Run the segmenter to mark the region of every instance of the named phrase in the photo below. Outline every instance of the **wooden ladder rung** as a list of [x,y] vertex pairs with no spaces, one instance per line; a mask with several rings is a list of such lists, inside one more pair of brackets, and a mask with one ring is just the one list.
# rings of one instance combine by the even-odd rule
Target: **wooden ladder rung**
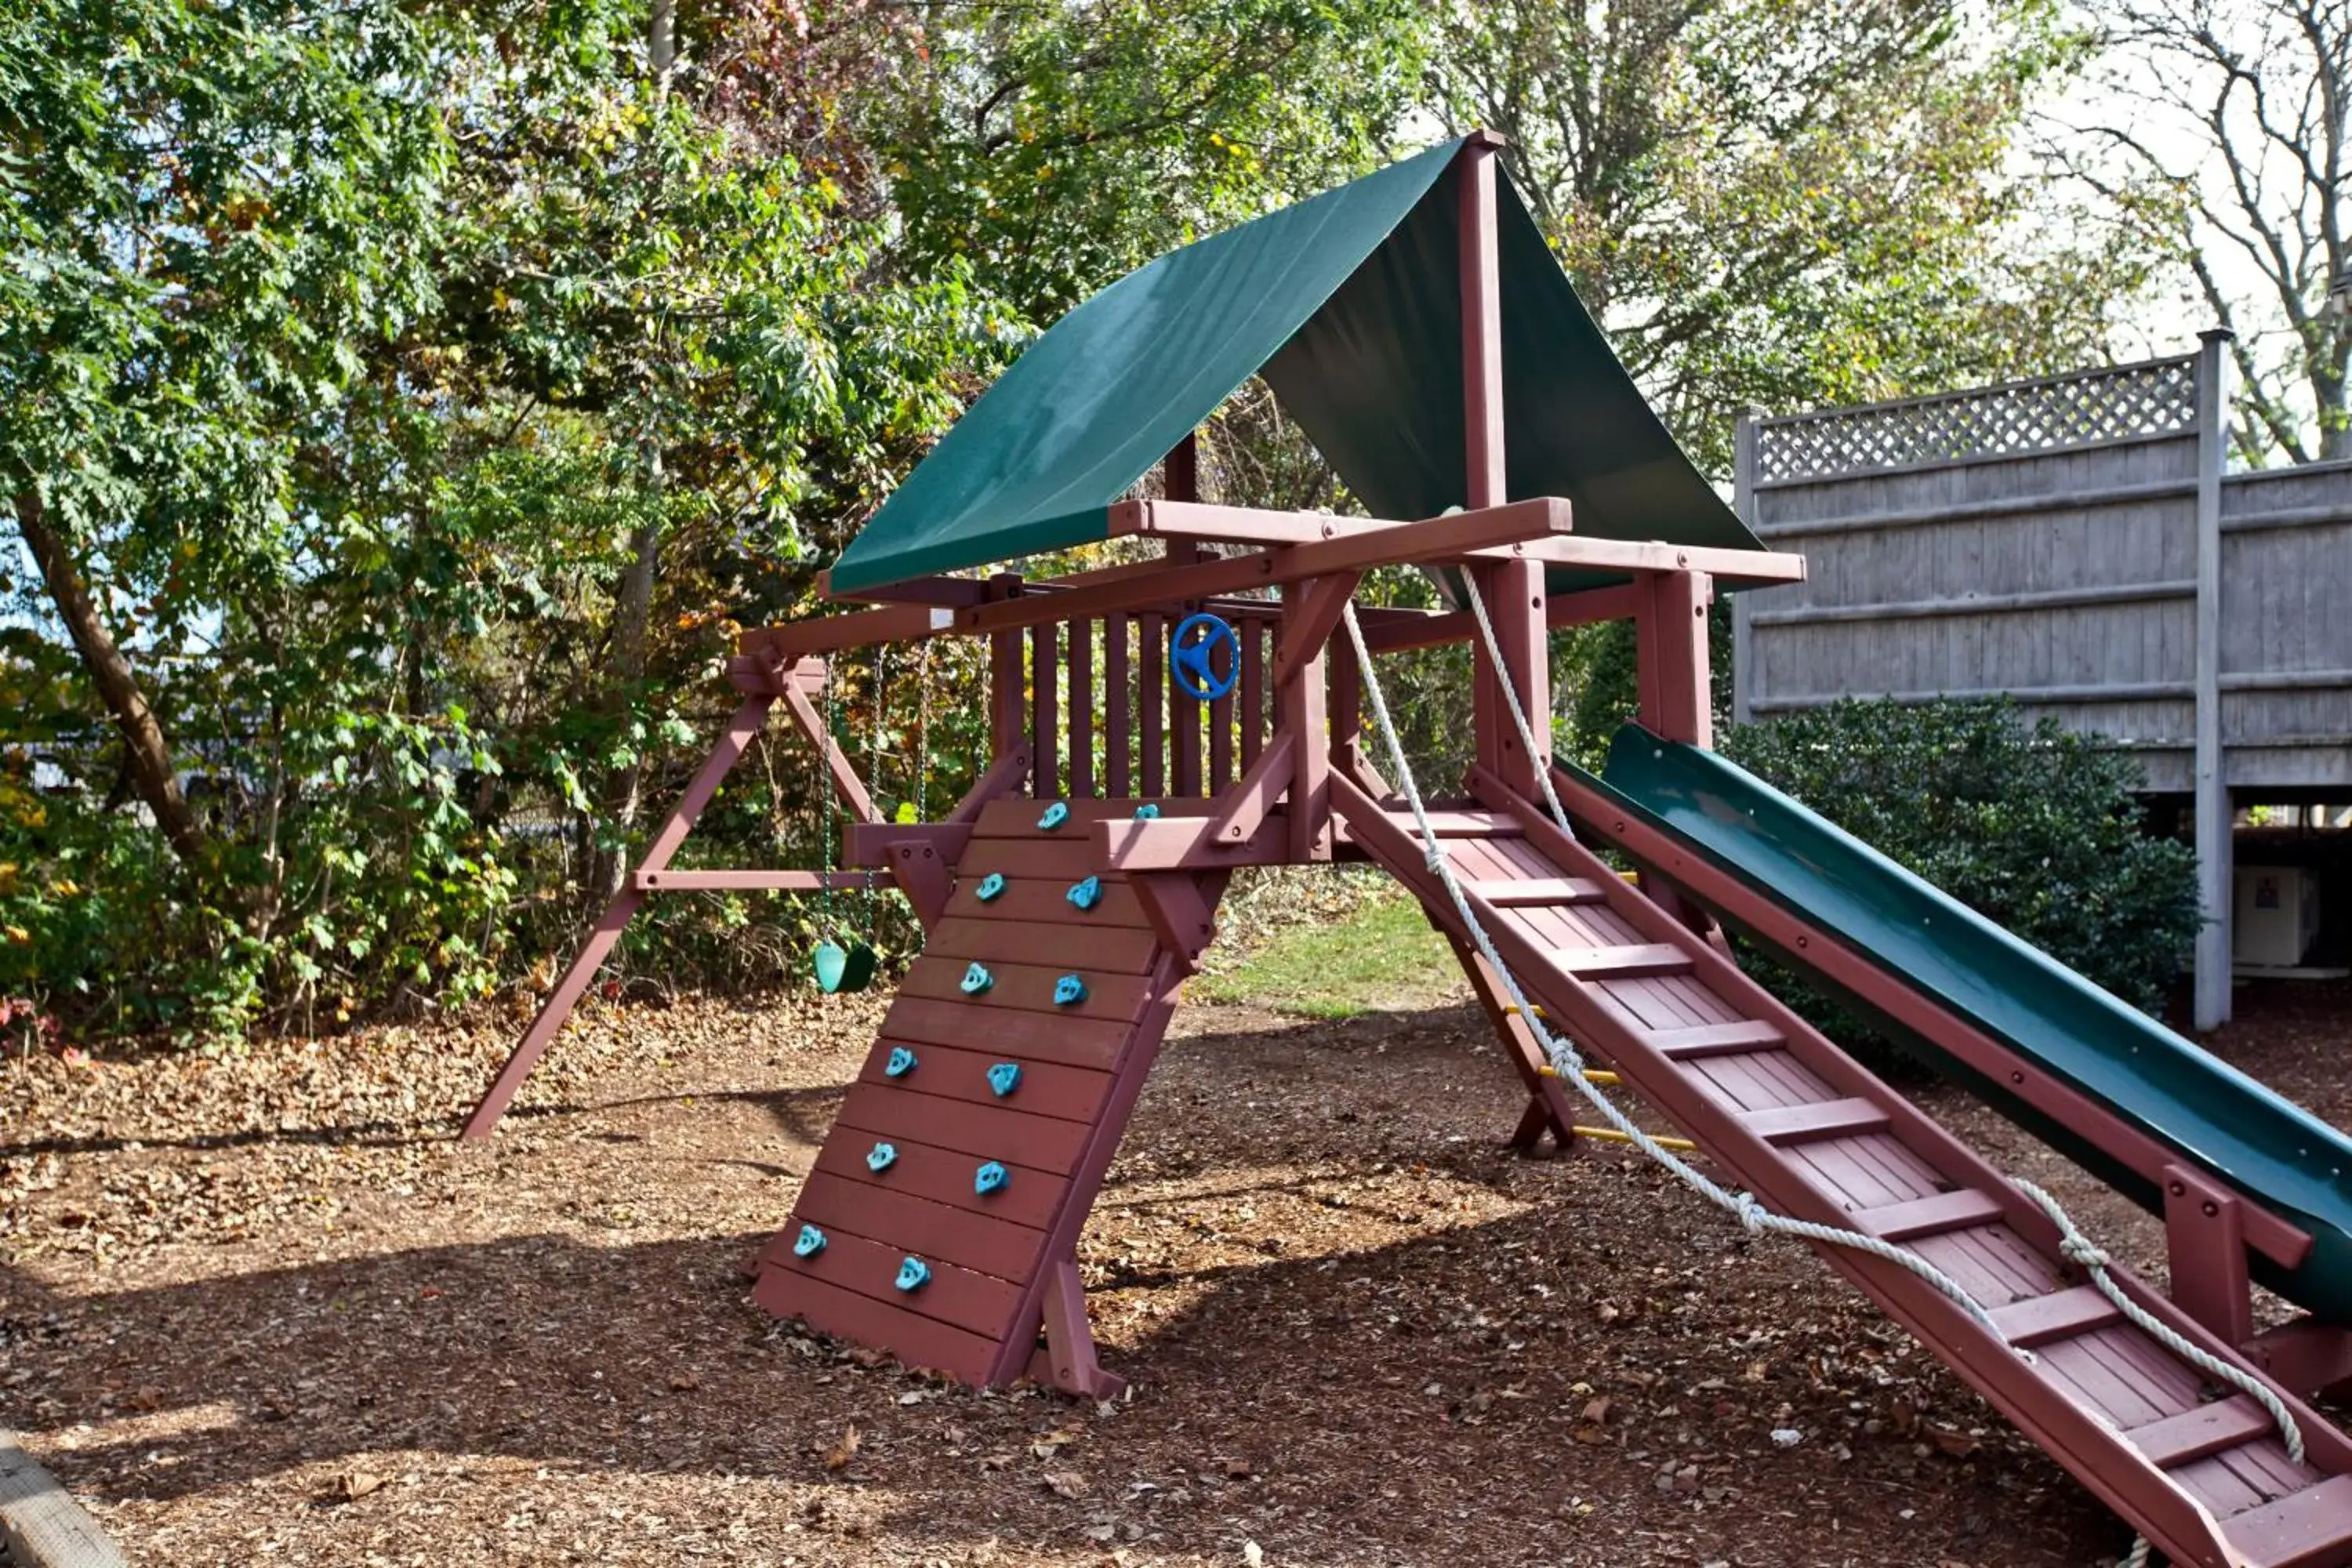
[[2274,1420],[2258,1403],[2243,1395],[2233,1395],[2129,1429],[2125,1434],[2150,1462],[2161,1468],[2175,1468],[2276,1432]]
[[1786,1045],[1785,1035],[1775,1026],[1754,1019],[1726,1023],[1651,1031],[1643,1037],[1645,1042],[1669,1059],[1687,1060],[1717,1056],[1741,1054]]
[[1858,1097],[1763,1109],[1742,1113],[1739,1120],[1746,1128],[1768,1142],[1777,1145],[1801,1143],[1885,1131],[1891,1123],[1890,1114],[1876,1103]]
[[2338,1475],[2222,1521],[2222,1532],[2231,1547],[2242,1554],[2248,1568],[2330,1568],[2344,1562],[2346,1547],[2352,1546],[2352,1475]]
[[1527,879],[1472,880],[1465,882],[1465,889],[1496,909],[1586,904],[1600,901],[1607,896],[1601,885],[1591,879],[1575,878],[1532,878]]
[[1567,947],[1554,950],[1548,955],[1554,965],[1580,979],[1629,978],[1687,973],[1694,965],[1689,953],[1671,943],[1644,943],[1625,945]]
[[[1524,837],[1524,829],[1515,819],[1501,814],[1465,810],[1433,810],[1426,813],[1430,826],[1440,838],[1486,838]],[[1408,817],[1404,824],[1418,837],[1420,824]]]
[[1853,1215],[1853,1228],[1884,1240],[1898,1243],[2000,1222],[2005,1215],[1999,1200],[1979,1189],[1968,1188],[1861,1210]]
[[2123,1313],[2097,1289],[2090,1286],[2079,1286],[1990,1309],[1989,1315],[1998,1330],[2012,1346],[2028,1349],[2123,1321]]

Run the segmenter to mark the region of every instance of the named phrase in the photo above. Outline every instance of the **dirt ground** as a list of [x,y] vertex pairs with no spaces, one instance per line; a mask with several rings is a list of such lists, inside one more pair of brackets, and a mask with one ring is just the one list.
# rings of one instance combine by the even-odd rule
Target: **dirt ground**
[[[599,1008],[572,1029],[489,1149],[456,1145],[454,1123],[513,1026],[391,1029],[225,1062],[168,1057],[73,1066],[39,1057],[0,1071],[0,1414],[143,1563],[340,1564],[1535,1564],[2028,1568],[2115,1560],[2130,1533],[1801,1248],[1754,1241],[1644,1167],[1608,1154],[1528,1162],[1498,1147],[1520,1106],[1494,1046],[1466,1005],[1311,1024],[1235,1006],[1183,1008],[1082,1246],[1105,1360],[1134,1383],[1116,1405],[948,1387],[811,1340],[749,1307],[735,1265],[782,1220],[881,1010],[866,999]],[[2352,1125],[2352,986],[2250,991],[2223,1050],[2339,1125]],[[2123,1257],[2148,1257],[2154,1226],[1974,1106],[1928,1089],[1937,1111],[2055,1191]]]

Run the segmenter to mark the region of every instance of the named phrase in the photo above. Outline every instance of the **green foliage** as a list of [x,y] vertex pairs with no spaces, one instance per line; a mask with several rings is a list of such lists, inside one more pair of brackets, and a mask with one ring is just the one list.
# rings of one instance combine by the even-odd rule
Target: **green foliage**
[[1668,0],[1597,6],[1543,0],[1494,0],[1450,10],[1436,75],[1444,111],[1455,124],[1485,123],[1511,138],[1507,156],[1540,223],[1628,364],[1704,466],[1727,473],[1732,416],[1746,403],[1780,409],[1864,401],[2095,361],[2116,302],[2146,286],[2154,250],[2105,226],[2077,224],[2019,146],[2030,107],[2081,67],[2087,45],[2050,0],[1991,0],[1958,8],[1933,0],[1826,6],[1803,0],[1733,0],[1700,7]]
[[2046,720],[2029,728],[2011,703],[1948,701],[1918,706],[1849,700],[1729,731],[1721,748],[1726,755],[1980,913],[2127,1001],[2157,1011],[2199,927],[2193,851],[2179,842],[2145,832],[2135,793],[2144,783],[2133,760]]
[[1409,0],[1103,0],[1079,6],[968,0],[939,7],[929,33],[926,68],[882,116],[877,132],[915,267],[970,260],[1031,321],[1045,325],[1087,294],[1154,255],[1355,175],[1381,161],[1417,84],[1431,12]]
[[[382,1008],[459,1005],[547,967],[696,765],[728,698],[717,676],[738,627],[817,613],[814,575],[1020,343],[1072,301],[1150,255],[1361,172],[1420,140],[1433,110],[1500,124],[1550,230],[1685,435],[1710,454],[1725,405],[1875,393],[1901,367],[1936,376],[2075,353],[2115,280],[2063,247],[2009,247],[2022,199],[1998,175],[2026,94],[2072,47],[2027,0],[2001,0],[1969,47],[1920,5],[1833,16],[1785,0],[1575,13],[1521,2],[1440,12],[1402,0],[1122,0],[1051,7],[1006,0],[681,7],[677,69],[648,65],[644,0],[404,5],[398,0],[27,0],[0,11],[0,994],[15,1016],[222,1040],[267,1020],[328,1025]],[[956,795],[984,764],[983,648],[955,645],[918,671],[843,660],[829,710],[886,813]],[[798,974],[818,933],[867,923],[863,901],[713,894],[663,901],[622,944],[628,973],[742,985]],[[690,863],[816,865],[835,832],[803,744],[755,745],[690,841]],[[1297,509],[1351,503],[1262,386],[1252,386],[1211,427],[1203,467],[1222,500]],[[1396,659],[1390,686],[1423,777],[1449,788],[1466,760],[1466,648]],[[1623,647],[1601,634],[1557,639],[1554,677],[1591,735],[1626,703]],[[914,941],[901,902],[885,893],[870,916],[887,952]],[[1375,595],[1428,604],[1425,579],[1381,574]],[[188,799],[189,832],[155,812],[160,777]],[[1587,140],[1571,106],[1606,109]]]

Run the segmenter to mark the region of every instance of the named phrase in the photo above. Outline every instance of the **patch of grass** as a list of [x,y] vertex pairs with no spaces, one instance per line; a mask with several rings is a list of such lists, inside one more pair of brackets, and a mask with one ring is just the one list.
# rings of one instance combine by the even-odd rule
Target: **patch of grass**
[[1452,999],[1465,991],[1465,983],[1446,941],[1431,928],[1416,902],[1390,892],[1365,900],[1327,922],[1285,926],[1228,965],[1205,973],[1192,983],[1192,991],[1208,1001],[1252,1005],[1286,1013],[1336,1020],[1367,1012],[1434,1005]]

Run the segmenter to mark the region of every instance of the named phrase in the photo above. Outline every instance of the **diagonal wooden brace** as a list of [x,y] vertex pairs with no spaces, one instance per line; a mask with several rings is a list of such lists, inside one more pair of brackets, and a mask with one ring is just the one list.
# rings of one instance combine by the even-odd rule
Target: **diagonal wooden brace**
[[674,808],[655,833],[635,871],[604,909],[587,939],[467,1121],[461,1136],[468,1141],[488,1138],[518,1090],[573,1011],[631,917],[648,894],[642,884],[643,874],[665,869],[696,821],[763,724],[774,695],[758,694],[746,698],[731,718],[729,727]]
[[1097,1399],[1114,1398],[1126,1387],[1126,1380],[1102,1367],[1097,1361],[1087,1314],[1083,1285],[1076,1260],[1066,1258],[1051,1266],[1042,1301],[1045,1345],[1031,1361],[1030,1377],[1073,1394]]
[[1531,1155],[1538,1152],[1545,1133],[1549,1132],[1558,1152],[1569,1152],[1575,1140],[1573,1108],[1559,1080],[1549,1074],[1548,1058],[1528,1021],[1515,1011],[1491,966],[1473,946],[1447,932],[1448,939],[1513,1068],[1528,1091],[1529,1102],[1507,1145]]

